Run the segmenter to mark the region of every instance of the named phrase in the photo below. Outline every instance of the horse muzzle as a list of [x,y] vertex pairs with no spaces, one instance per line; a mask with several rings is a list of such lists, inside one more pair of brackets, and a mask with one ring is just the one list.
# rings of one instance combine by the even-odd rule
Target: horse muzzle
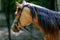
[[18,28],[15,26],[11,28],[13,31],[14,32],[18,32],[22,29],[20,28]]

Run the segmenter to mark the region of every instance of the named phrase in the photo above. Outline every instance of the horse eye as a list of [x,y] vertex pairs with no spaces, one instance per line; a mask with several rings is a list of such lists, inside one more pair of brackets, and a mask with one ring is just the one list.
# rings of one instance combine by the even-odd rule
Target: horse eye
[[18,8],[18,12],[19,11],[22,9]]

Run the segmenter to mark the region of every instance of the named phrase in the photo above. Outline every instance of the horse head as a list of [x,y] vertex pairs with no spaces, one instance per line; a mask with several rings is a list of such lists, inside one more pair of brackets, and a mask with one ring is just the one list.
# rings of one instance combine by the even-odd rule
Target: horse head
[[33,19],[31,13],[32,15],[30,8],[26,7],[25,8],[23,3],[21,4],[17,2],[16,3],[16,8],[17,6],[16,10],[15,14],[16,14],[15,20],[12,26],[12,30],[15,32],[19,32],[21,29],[26,27],[32,23],[33,23]]

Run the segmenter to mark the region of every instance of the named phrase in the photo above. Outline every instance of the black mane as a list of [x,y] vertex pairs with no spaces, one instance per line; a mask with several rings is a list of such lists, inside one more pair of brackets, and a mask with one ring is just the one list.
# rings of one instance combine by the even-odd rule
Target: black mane
[[57,30],[60,29],[60,14],[58,12],[50,10],[46,8],[41,8],[30,6],[30,9],[32,13],[32,17],[35,18],[36,17],[35,12],[36,11],[38,15],[38,20],[39,22],[43,27],[46,32],[48,31],[51,32],[59,31]]

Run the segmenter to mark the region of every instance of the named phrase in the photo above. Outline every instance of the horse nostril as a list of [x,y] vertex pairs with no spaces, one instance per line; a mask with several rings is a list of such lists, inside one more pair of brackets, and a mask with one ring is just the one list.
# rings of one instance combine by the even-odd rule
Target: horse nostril
[[11,28],[13,29],[12,30],[15,32],[19,32],[19,29],[15,26]]

